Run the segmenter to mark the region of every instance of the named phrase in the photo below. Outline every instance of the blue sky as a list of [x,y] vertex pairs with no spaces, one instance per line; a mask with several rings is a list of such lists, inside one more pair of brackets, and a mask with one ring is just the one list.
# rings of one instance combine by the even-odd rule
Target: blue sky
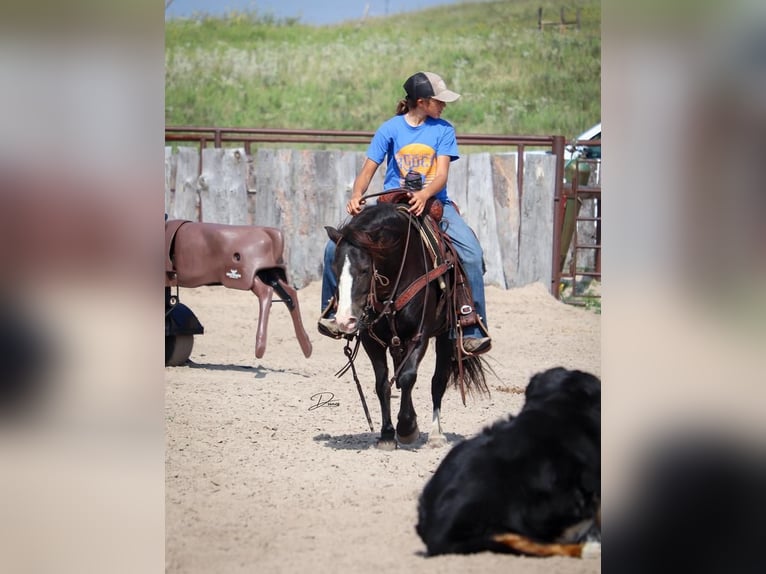
[[270,14],[278,18],[299,18],[302,23],[314,25],[336,24],[343,21],[360,19],[366,14],[371,17],[397,14],[409,11],[415,11],[434,6],[459,3],[464,0],[173,0],[165,12],[166,17],[189,17],[196,13],[205,13],[213,15],[221,15],[231,11],[252,11],[264,15]]

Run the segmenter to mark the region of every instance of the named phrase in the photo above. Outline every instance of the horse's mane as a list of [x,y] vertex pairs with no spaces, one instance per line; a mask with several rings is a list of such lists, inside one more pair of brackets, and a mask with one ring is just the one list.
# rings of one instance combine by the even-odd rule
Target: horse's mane
[[374,258],[380,258],[388,256],[401,250],[407,234],[408,218],[392,203],[379,203],[366,207],[339,230],[344,240],[368,252]]

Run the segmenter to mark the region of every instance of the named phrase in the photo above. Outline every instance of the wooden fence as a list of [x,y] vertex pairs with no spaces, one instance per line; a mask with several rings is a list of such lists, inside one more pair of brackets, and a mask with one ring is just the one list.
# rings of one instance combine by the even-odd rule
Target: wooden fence
[[[279,227],[285,234],[285,257],[290,281],[298,288],[321,278],[324,248],[327,241],[325,225],[337,226],[347,218],[345,206],[350,196],[352,183],[364,160],[364,152],[284,149],[259,149],[250,157],[241,149],[185,147],[165,148],[165,208],[169,219],[187,219],[197,221]],[[553,279],[554,211],[556,156],[543,153],[525,153],[523,164],[523,189],[519,189],[517,173],[518,153],[477,153],[464,155],[450,167],[449,194],[470,226],[474,229],[484,249],[486,266],[485,283],[506,289],[536,282],[551,286]],[[382,172],[380,168],[369,191],[382,191]]]

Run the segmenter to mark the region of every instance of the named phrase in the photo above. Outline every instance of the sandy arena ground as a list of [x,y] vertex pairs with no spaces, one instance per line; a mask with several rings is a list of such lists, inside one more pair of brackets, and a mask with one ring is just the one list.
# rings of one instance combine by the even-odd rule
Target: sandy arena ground
[[[425,445],[431,417],[430,378],[434,359],[430,350],[422,363],[414,395],[422,436],[414,445],[386,453],[373,447],[381,424],[370,363],[361,349],[356,364],[376,431],[371,434],[351,374],[334,377],[345,361],[342,342],[322,337],[316,331],[321,285],[315,282],[298,291],[303,320],[313,344],[313,354],[307,360],[299,349],[285,305],[272,305],[267,348],[262,360],[254,357],[258,299],[248,292],[212,287],[180,290],[180,299],[198,315],[206,334],[196,337],[189,365],[166,369],[166,571],[170,573],[401,573],[600,573],[600,559],[531,558],[490,554],[424,558],[424,546],[415,531],[418,494],[450,448],[498,418],[518,411],[523,402],[523,391],[531,375],[553,366],[583,369],[600,376],[600,315],[557,302],[540,283],[515,290],[487,289],[487,303],[493,349],[486,357],[497,376],[489,374],[490,397],[469,397],[464,408],[458,390],[449,387],[443,402],[442,425],[450,444],[438,450]],[[398,392],[394,388],[391,411],[398,412]]]

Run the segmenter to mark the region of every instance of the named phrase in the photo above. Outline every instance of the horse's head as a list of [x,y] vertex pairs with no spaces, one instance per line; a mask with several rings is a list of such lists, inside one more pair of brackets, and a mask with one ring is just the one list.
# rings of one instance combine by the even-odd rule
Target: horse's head
[[389,203],[382,206],[369,206],[347,224],[339,229],[326,227],[328,235],[336,245],[336,249],[333,270],[338,282],[336,321],[340,330],[349,335],[355,334],[359,329],[361,320],[367,310],[371,290],[375,287],[373,282],[376,272],[401,260],[402,227],[406,228],[407,223],[392,208]]
[[341,232],[331,227],[327,227],[328,236],[336,243],[336,248],[333,271],[338,281],[338,292],[336,293],[337,307],[335,318],[339,328],[342,332],[351,335],[355,334],[359,328],[359,320],[364,313],[371,284],[373,269],[371,257],[368,253],[358,246],[343,238]]

